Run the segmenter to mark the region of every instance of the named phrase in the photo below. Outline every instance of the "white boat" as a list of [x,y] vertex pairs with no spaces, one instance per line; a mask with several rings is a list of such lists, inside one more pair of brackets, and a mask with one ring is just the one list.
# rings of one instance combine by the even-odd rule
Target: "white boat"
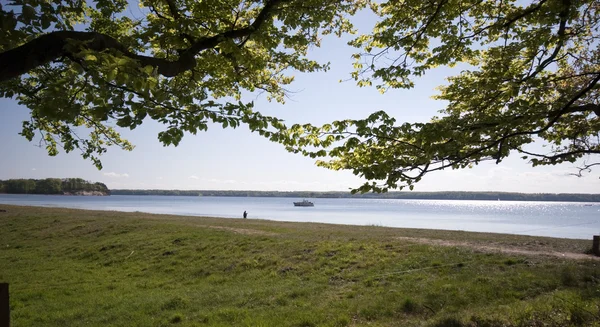
[[293,202],[294,204],[294,206],[301,207],[313,207],[314,205],[314,203],[306,200],[304,200],[300,202]]

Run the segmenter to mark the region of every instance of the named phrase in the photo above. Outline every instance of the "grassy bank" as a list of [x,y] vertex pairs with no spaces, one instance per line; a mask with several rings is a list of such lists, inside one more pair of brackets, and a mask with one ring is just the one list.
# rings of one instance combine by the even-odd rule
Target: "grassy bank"
[[[8,206],[0,205],[8,212],[0,212],[0,281],[10,282],[13,326],[386,326],[600,326],[600,261],[562,258],[555,252],[582,253],[591,245],[589,241],[477,233],[328,225],[324,224],[274,222],[255,220],[223,219]],[[528,255],[495,253],[490,247],[526,250]]]

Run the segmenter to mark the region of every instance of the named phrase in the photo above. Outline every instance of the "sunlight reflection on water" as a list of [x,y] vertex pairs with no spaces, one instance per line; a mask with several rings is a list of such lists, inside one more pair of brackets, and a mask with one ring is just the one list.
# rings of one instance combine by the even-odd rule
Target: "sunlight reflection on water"
[[303,208],[293,206],[291,202],[300,200],[293,198],[226,197],[136,196],[83,197],[34,195],[0,195],[0,203],[86,209],[125,211],[136,211],[167,214],[240,218],[243,211],[248,211],[249,217],[284,221],[315,222],[357,225],[373,225],[395,227],[459,230],[588,239],[595,234],[600,234],[600,203],[589,204],[560,202],[492,201],[460,200],[413,200],[379,199],[310,199],[315,203],[315,207]]

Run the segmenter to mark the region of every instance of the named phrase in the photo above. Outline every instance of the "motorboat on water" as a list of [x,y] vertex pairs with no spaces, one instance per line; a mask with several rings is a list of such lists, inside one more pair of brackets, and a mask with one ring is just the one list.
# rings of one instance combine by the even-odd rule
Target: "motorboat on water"
[[294,204],[294,206],[301,207],[313,207],[314,205],[314,203],[306,200],[304,200],[300,202],[293,202]]

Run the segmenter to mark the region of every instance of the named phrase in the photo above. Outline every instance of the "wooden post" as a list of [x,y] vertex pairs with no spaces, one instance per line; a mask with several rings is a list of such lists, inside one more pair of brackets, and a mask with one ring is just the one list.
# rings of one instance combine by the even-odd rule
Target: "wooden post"
[[9,295],[9,283],[0,283],[0,327],[10,327],[10,316]]
[[593,242],[592,251],[594,255],[599,256],[600,256],[600,235],[594,235],[593,238]]

